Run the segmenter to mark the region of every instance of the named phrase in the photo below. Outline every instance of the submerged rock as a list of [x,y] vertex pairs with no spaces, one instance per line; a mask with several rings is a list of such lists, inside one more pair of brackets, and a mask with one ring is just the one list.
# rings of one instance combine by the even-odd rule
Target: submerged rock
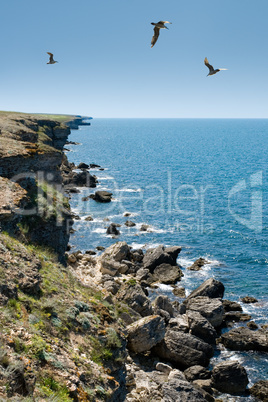
[[188,270],[199,271],[205,264],[209,264],[210,263],[203,258],[201,257],[195,261],[190,267],[187,267]]

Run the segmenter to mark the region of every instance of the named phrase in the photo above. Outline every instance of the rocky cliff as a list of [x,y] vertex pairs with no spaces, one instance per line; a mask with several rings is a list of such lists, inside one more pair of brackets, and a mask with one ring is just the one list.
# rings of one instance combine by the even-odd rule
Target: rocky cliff
[[35,243],[52,247],[58,254],[61,262],[67,246],[69,237],[68,231],[72,222],[71,219],[68,201],[63,194],[61,173],[60,168],[64,157],[63,148],[70,133],[70,128],[64,124],[51,119],[32,115],[7,113],[1,113],[0,118],[0,181],[1,185],[0,208],[2,218],[0,224],[2,229],[15,236],[22,236]]

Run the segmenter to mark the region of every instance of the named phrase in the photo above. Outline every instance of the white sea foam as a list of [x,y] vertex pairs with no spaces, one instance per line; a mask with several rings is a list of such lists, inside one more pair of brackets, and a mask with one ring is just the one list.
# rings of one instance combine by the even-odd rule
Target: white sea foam
[[98,178],[98,180],[114,180],[114,177],[110,176],[103,176],[99,175]]
[[97,229],[92,230],[92,232],[102,234],[106,233],[106,229],[104,228],[95,228]]
[[140,192],[144,191],[140,188],[136,189],[125,188],[121,188],[123,189],[118,189],[115,191],[122,192],[128,192],[130,193]]

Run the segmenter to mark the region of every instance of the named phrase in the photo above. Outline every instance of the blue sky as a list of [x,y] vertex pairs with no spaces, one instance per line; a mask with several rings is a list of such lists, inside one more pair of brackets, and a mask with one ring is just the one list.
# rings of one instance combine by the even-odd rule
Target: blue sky
[[[1,53],[1,86],[0,109],[27,112],[62,113],[88,115],[94,117],[177,117],[233,117],[268,118],[268,53],[267,49],[268,29],[268,0],[227,0],[221,1],[201,0],[98,0],[9,0],[1,2],[0,9]],[[165,19],[172,22],[168,30],[161,30],[160,36],[154,48],[149,48],[154,28],[150,23]],[[215,68],[229,68],[211,77],[206,77],[208,71],[203,62],[206,57]],[[47,65],[48,58],[47,51],[52,52],[59,64]]]

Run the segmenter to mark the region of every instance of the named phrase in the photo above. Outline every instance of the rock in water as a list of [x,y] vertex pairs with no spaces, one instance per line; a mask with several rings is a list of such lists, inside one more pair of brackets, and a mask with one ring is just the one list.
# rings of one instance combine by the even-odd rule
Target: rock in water
[[218,364],[213,368],[212,373],[212,382],[214,387],[221,392],[232,394],[237,394],[245,392],[248,382],[249,382],[245,368],[237,361],[226,361]]
[[90,199],[91,198],[97,202],[104,203],[106,203],[111,202],[112,196],[113,194],[111,192],[103,191],[96,191],[95,194],[90,195]]

